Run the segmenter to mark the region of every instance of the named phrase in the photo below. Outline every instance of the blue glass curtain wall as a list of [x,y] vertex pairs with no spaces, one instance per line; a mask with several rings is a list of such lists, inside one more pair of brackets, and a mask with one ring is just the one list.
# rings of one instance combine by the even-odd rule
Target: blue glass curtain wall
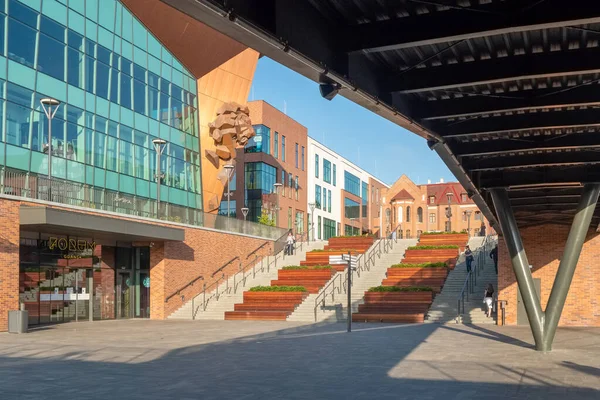
[[[164,174],[162,201],[201,209],[201,171],[197,113],[196,80],[145,28],[118,0],[0,0],[0,111],[4,123],[0,125],[0,165],[46,176],[48,151],[52,153],[52,176],[138,196],[152,198],[156,196],[155,175],[156,154],[151,141],[156,138],[165,139],[168,143],[161,160],[161,170]],[[43,97],[56,97],[61,103],[52,123],[52,143],[48,145],[48,121],[39,102]]]

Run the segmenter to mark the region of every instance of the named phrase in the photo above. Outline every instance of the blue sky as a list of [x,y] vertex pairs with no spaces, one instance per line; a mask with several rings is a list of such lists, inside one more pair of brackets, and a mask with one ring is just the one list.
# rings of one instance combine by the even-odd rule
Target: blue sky
[[442,178],[448,181],[457,181],[435,153],[429,149],[424,139],[353,103],[341,96],[336,96],[331,102],[320,97],[318,85],[297,73],[266,57],[262,57],[259,61],[249,98],[253,100],[264,100],[283,111],[285,106],[289,116],[308,128],[309,135],[374,175],[386,183],[391,184],[404,173],[417,183],[426,183],[429,178],[434,182]]

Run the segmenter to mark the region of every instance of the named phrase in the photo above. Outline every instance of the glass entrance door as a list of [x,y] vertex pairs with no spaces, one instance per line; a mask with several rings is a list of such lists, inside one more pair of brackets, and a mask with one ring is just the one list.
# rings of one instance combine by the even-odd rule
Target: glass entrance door
[[132,276],[131,271],[117,271],[116,296],[116,317],[120,319],[129,318],[133,318],[133,293]]

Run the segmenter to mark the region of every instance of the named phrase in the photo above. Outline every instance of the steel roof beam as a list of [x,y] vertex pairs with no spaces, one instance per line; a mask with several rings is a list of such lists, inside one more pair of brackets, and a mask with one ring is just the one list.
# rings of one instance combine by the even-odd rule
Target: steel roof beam
[[528,112],[515,115],[475,118],[453,122],[444,122],[440,121],[430,125],[432,129],[440,134],[444,137],[469,137],[490,134],[500,134],[512,132],[518,132],[555,129],[582,129],[589,126],[600,126],[600,110],[596,109],[581,109],[577,110],[572,110],[539,112]]
[[436,67],[417,68],[405,73],[400,72],[392,74],[383,81],[386,88],[393,92],[408,93],[428,92],[442,90],[453,90],[463,87],[493,84],[528,79],[550,78],[560,76],[569,76],[585,74],[592,74],[600,72],[600,67],[596,60],[600,52],[597,48],[578,50],[560,51],[495,58],[480,61],[464,62]]
[[502,157],[475,159],[468,159],[463,162],[463,167],[469,172],[480,171],[526,168],[557,167],[562,167],[574,165],[596,165],[600,164],[600,151],[572,151],[567,152],[540,154],[527,154],[510,157]]
[[522,152],[548,151],[565,150],[590,149],[600,149],[600,135],[594,131],[590,133],[573,133],[568,135],[558,136],[534,136],[519,138],[513,138],[507,137],[499,139],[459,143],[452,143],[451,146],[454,154],[461,158],[481,156],[483,157],[502,156],[513,153]]
[[549,167],[541,168],[539,170],[525,171],[516,171],[512,170],[502,171],[494,171],[478,172],[478,182],[480,188],[496,188],[527,185],[532,184],[545,184],[550,185],[574,182],[589,183],[596,183],[600,182],[600,171],[597,167],[581,165],[576,167],[561,170]]
[[531,110],[587,106],[600,106],[600,85],[590,84],[564,91],[563,87],[541,90],[508,93],[498,97],[492,97],[480,95],[467,96],[453,99],[423,102],[423,114],[419,117],[423,121],[475,116],[487,114],[491,115],[499,113],[516,113],[522,111]]
[[[349,53],[378,52],[404,49],[419,46],[435,45],[488,36],[578,25],[596,23],[600,22],[600,4],[595,1],[576,2],[576,5],[568,6],[561,0],[547,0],[542,4],[521,13],[479,13],[475,18],[473,14],[456,9],[414,16],[352,26],[348,31],[349,37],[347,50]],[[495,3],[488,10],[496,11],[500,10]]]

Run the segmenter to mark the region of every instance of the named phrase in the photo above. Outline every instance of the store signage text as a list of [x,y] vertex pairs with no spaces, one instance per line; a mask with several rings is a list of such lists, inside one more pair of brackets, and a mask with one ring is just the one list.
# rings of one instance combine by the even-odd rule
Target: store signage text
[[95,241],[91,242],[84,240],[79,240],[63,238],[51,237],[48,240],[48,248],[51,250],[57,249],[64,251],[77,251],[94,250],[96,246]]

